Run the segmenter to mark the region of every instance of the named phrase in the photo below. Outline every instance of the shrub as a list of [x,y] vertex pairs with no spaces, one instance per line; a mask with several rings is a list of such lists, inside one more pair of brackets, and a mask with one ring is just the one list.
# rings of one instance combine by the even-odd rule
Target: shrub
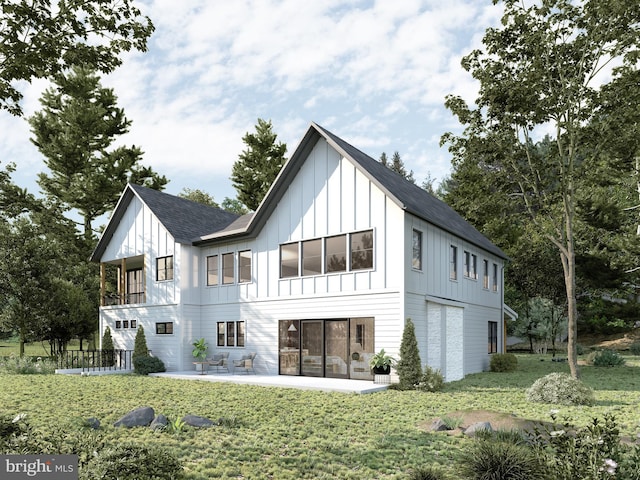
[[414,324],[410,318],[407,318],[403,332],[400,348],[400,359],[397,363],[396,368],[399,378],[399,389],[404,390],[413,390],[420,381],[422,376],[422,371]]
[[102,342],[102,367],[108,367],[113,366],[115,362],[113,353],[114,351],[114,346],[111,334],[110,328],[107,326],[103,335]]
[[171,452],[160,447],[136,445],[128,443],[106,448],[98,452],[96,456],[89,462],[86,469],[81,472],[81,479],[94,479],[99,478],[105,480],[131,479],[142,480],[170,480],[183,478],[183,470],[176,456]]
[[161,359],[147,355],[148,356],[141,356],[133,357],[134,372],[143,375],[147,375],[151,373],[163,372],[167,370],[166,369],[164,364]]
[[51,374],[55,373],[56,365],[55,361],[47,358],[43,359],[40,356],[35,359],[31,357],[19,357],[12,354],[4,360],[0,360],[0,371],[10,374]]
[[134,344],[133,358],[140,356],[149,356],[149,352],[148,350],[144,328],[141,326],[139,326],[136,333]]
[[436,392],[441,390],[444,386],[444,378],[442,374],[439,369],[434,369],[427,365],[425,365],[423,374],[420,379],[415,388],[418,390],[428,392]]
[[546,467],[534,450],[526,446],[499,441],[481,439],[473,442],[472,446],[463,453],[459,468],[464,478],[479,480],[525,480],[545,478]]
[[637,343],[633,343],[630,347],[630,352],[631,354],[636,356],[640,356],[640,342],[635,342]]
[[495,372],[511,372],[517,369],[518,362],[517,358],[514,354],[510,353],[496,353],[491,356],[490,365],[490,371]]
[[408,476],[409,480],[444,480],[447,478],[443,472],[439,469],[435,467],[428,465],[430,466],[421,466],[417,468],[410,471]]
[[584,355],[585,351],[585,347],[584,346],[580,344],[576,344],[576,351],[577,355]]
[[542,403],[549,403],[567,405],[592,405],[594,402],[594,394],[592,389],[579,380],[575,379],[568,374],[555,372],[547,375],[535,381],[533,385],[526,391],[526,397],[528,401]]
[[587,363],[594,366],[601,367],[610,367],[624,365],[625,361],[623,357],[619,355],[616,351],[608,349],[603,350],[595,351],[589,354],[587,358]]

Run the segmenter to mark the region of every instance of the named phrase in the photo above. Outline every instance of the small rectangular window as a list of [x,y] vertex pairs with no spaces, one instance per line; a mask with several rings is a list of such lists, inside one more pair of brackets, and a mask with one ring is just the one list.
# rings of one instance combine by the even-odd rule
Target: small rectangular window
[[497,349],[498,333],[497,335],[498,327],[498,323],[493,321],[488,321],[488,353],[496,353]]
[[173,322],[158,322],[160,323],[156,323],[156,334],[162,335],[165,334],[173,334]]
[[125,328],[125,329],[129,328],[129,321],[127,320],[123,320],[123,328]]
[[116,321],[115,322],[115,329],[121,329],[122,327],[122,322],[118,320]]
[[238,347],[244,347],[245,343],[245,322],[243,321],[240,321],[236,322],[236,342]]
[[238,274],[240,283],[247,283],[251,282],[252,278],[252,257],[251,250],[247,250],[243,251],[240,251],[238,255]]
[[156,280],[161,281],[172,280],[174,275],[173,256],[168,256],[164,257],[160,257],[156,259]]
[[422,232],[414,229],[413,231],[412,246],[412,268],[419,270],[422,270]]
[[235,346],[235,333],[234,322],[227,322],[227,326],[226,330],[227,336],[227,341],[226,345],[229,346]]
[[131,320],[130,323],[130,325],[132,329],[136,329],[137,327],[137,321],[135,320]]
[[493,292],[497,292],[498,290],[498,265],[494,263],[493,266],[493,277],[492,288]]
[[315,239],[302,242],[302,275],[306,276],[311,275],[317,275],[322,274],[322,239]]
[[450,279],[453,280],[457,280],[457,247],[451,244],[450,249],[450,257],[449,261],[450,267]]
[[219,284],[218,261],[218,255],[207,256],[207,285],[211,286]]
[[233,284],[235,280],[234,269],[234,253],[228,253],[222,255],[222,274],[223,284]]
[[489,263],[487,259],[483,260],[483,288],[485,289],[489,289]]
[[325,272],[329,273],[332,272],[337,272],[346,271],[346,250],[346,235],[339,235],[331,237],[325,239]]
[[225,323],[223,322],[218,322],[217,325],[217,346],[225,346]]
[[280,262],[281,266],[280,273],[280,278],[298,277],[299,273],[298,243],[291,243],[291,244],[280,245]]
[[470,278],[477,280],[478,278],[477,261],[477,257],[474,253],[471,256],[470,274]]
[[351,270],[369,269],[373,269],[373,231],[371,230],[361,232],[350,234]]

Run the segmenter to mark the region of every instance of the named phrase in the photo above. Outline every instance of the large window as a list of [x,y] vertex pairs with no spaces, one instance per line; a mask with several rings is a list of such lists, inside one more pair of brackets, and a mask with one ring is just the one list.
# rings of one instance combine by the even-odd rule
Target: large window
[[219,285],[219,275],[218,268],[219,264],[218,259],[218,255],[207,256],[207,285],[211,286],[212,285]]
[[156,280],[159,281],[172,280],[174,276],[173,256],[168,256],[164,257],[160,257],[156,259]]
[[233,284],[235,280],[234,269],[234,253],[227,253],[222,255],[222,284]]
[[126,273],[126,303],[130,304],[145,303],[144,294],[144,290],[143,271],[141,267],[140,269],[128,270]]
[[322,239],[315,239],[302,242],[302,275],[306,276],[309,275],[317,275],[322,274]]
[[412,237],[412,268],[419,270],[422,270],[422,232],[414,229]]
[[330,237],[325,239],[325,255],[326,273],[346,271],[346,235],[337,235],[339,236]]
[[299,270],[298,243],[280,245],[280,254],[281,268],[280,277],[282,278],[295,277],[299,275]]
[[156,326],[156,334],[162,335],[163,334],[173,334],[173,322],[159,322],[155,324]]
[[457,247],[451,244],[450,249],[450,256],[449,260],[450,268],[450,279],[453,280],[457,280]]
[[222,347],[244,347],[245,343],[245,321],[229,321],[227,322],[217,322],[217,346]]
[[250,250],[247,250],[238,252],[238,267],[239,283],[246,283],[251,282],[251,268],[252,258]]
[[497,351],[498,327],[498,323],[493,321],[488,321],[488,353],[496,353]]
[[471,279],[477,279],[477,256],[467,251],[464,251],[464,276]]
[[351,270],[369,269],[373,268],[373,231],[369,230],[364,232],[352,233],[350,236]]

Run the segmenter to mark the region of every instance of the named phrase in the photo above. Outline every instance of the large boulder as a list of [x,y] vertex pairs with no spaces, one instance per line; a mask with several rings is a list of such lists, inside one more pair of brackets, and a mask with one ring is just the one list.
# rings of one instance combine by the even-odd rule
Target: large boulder
[[118,427],[122,426],[128,428],[142,426],[149,426],[155,417],[155,413],[152,407],[145,406],[133,410],[126,414],[114,423],[114,427]]
[[205,417],[194,415],[189,414],[184,416],[182,420],[185,424],[193,427],[202,428],[208,428],[217,425],[213,421]]

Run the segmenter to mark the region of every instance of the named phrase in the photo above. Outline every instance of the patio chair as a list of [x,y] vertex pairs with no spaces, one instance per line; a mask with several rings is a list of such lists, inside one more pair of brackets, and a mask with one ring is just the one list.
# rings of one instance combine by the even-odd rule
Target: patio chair
[[222,369],[229,373],[228,364],[228,360],[229,352],[223,352],[218,354],[214,354],[211,358],[207,358],[207,363],[208,361],[209,366],[213,366],[216,367],[216,372],[218,372]]
[[239,368],[243,369],[247,375],[251,370],[255,375],[254,364],[254,360],[257,354],[254,352],[243,356],[237,360],[233,360],[234,372],[235,374],[236,369]]

